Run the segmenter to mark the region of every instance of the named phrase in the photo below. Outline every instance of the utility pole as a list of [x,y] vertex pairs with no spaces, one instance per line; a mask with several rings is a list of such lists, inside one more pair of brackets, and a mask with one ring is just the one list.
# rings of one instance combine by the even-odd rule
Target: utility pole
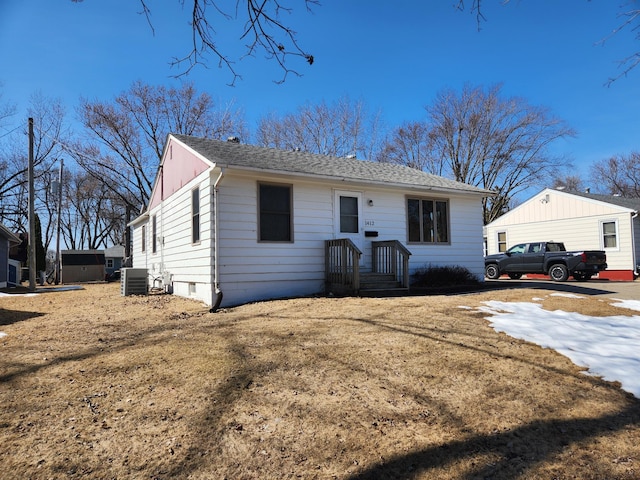
[[60,251],[61,217],[62,190],[63,168],[64,160],[60,158],[60,164],[58,184],[58,191],[57,218],[56,233],[57,237],[56,244],[55,267],[55,271],[54,282],[57,286],[60,282],[61,262]]
[[34,143],[33,118],[29,117],[28,122],[29,152],[28,157],[28,211],[29,233],[28,257],[29,265],[29,290],[33,292],[36,288],[36,236],[35,213],[34,168]]
[[131,239],[130,228],[129,224],[131,220],[131,213],[132,207],[128,202],[126,206],[125,223],[125,236],[124,240],[125,244],[125,258],[128,263],[130,261],[131,253]]

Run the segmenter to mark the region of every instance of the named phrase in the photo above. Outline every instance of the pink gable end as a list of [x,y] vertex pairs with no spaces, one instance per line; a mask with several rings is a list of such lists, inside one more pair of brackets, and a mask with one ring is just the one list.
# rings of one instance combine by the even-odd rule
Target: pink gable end
[[187,150],[181,145],[171,140],[168,145],[162,170],[160,171],[157,185],[150,202],[149,209],[157,205],[163,200],[168,198],[191,180],[209,168],[209,165]]

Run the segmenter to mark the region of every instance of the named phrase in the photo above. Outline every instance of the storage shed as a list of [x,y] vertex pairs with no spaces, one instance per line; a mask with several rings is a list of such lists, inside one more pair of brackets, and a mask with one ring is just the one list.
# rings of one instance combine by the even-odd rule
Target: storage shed
[[73,283],[92,282],[105,280],[105,254],[103,250],[63,250],[61,253],[61,264],[62,262],[61,275],[62,283],[68,284]]

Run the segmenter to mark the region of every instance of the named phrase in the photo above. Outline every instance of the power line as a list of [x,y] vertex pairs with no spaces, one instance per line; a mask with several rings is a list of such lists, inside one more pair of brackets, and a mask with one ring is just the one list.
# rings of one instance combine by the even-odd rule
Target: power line
[[13,129],[8,131],[4,129],[6,133],[5,133],[1,135],[0,134],[0,138],[3,138],[11,134],[17,130],[23,127],[19,125]]

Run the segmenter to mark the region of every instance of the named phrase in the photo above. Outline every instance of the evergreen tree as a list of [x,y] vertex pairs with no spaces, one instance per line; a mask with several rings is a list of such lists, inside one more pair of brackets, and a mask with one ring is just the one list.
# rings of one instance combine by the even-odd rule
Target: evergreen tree
[[36,247],[36,271],[38,272],[46,270],[46,254],[43,243],[42,238],[42,232],[40,218],[36,213],[35,217]]

